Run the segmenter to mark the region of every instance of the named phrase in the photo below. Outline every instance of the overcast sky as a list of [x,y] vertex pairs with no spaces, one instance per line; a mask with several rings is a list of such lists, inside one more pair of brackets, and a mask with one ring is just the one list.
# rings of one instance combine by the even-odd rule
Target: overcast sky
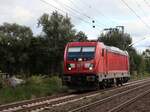
[[[78,32],[80,30],[84,32],[88,35],[89,39],[96,39],[97,37],[104,28],[114,27],[118,25],[122,25],[125,26],[125,32],[129,33],[133,39],[134,42],[138,41],[135,45],[134,46],[140,51],[146,48],[145,46],[150,46],[150,11],[150,1],[148,0],[124,0],[135,12],[138,16],[137,18],[134,13],[120,0],[0,0],[0,24],[3,24],[5,22],[13,23],[17,23],[21,25],[25,25],[31,27],[35,35],[41,33],[41,29],[37,27],[37,21],[40,16],[44,13],[50,13],[55,10],[59,10],[57,11],[64,15],[65,15],[65,11],[71,18],[71,20]],[[95,25],[95,28],[92,28],[92,20],[96,21],[93,25]],[[146,37],[146,39],[142,41],[138,40],[145,38],[143,37]],[[52,5],[56,7],[57,8],[55,8],[49,5],[51,4]],[[49,4],[47,4],[41,1],[45,1]],[[142,18],[139,21],[138,17]],[[141,21],[142,20],[145,24],[144,25]],[[60,11],[59,9],[63,10],[64,11]]]

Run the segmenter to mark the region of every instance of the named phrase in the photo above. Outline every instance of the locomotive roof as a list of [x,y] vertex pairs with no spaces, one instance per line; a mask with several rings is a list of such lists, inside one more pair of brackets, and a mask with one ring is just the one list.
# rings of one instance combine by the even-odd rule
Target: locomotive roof
[[[112,52],[117,53],[128,56],[128,52],[126,51],[124,51],[118,48],[117,47],[104,45],[103,42],[100,42],[98,43],[101,43],[101,47],[102,46],[107,49],[107,50]],[[97,44],[98,42],[70,42],[69,45],[70,46],[92,46]]]
[[127,55],[128,57],[128,52],[126,51],[124,51],[116,47],[112,46],[106,46],[105,44],[105,48],[110,51],[116,53],[122,54],[123,55]]
[[97,42],[71,42],[70,41],[69,46],[92,46],[97,44]]

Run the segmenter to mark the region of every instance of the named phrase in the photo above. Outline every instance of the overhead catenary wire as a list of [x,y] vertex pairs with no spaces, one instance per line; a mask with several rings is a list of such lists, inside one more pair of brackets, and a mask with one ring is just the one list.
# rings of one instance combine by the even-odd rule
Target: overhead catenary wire
[[[76,13],[81,15],[91,20],[92,21],[95,19],[91,17],[86,14],[81,12],[82,11],[78,11],[78,10],[71,7],[66,4],[62,3],[60,4],[62,4],[66,7],[70,9]],[[97,26],[100,26],[101,28],[101,25],[106,27],[106,25],[101,22],[97,21]],[[59,4],[60,2],[53,0],[55,2]]]
[[126,5],[129,10],[142,22],[145,26],[146,27],[150,30],[150,26],[143,20],[142,19],[131,7],[127,4],[128,3],[123,0],[121,0],[122,2],[122,4],[123,2],[125,6]]
[[[92,5],[87,4],[89,3],[84,2],[81,0],[79,1],[83,3],[83,6],[84,4],[86,8],[88,5],[90,9],[91,8],[97,12],[97,14],[98,14],[103,17],[106,19],[104,20],[110,20],[108,21],[114,23],[118,25],[118,23],[111,18],[105,15],[102,11],[98,10],[98,8],[93,8]],[[73,0],[68,0],[71,1]],[[94,3],[95,5],[95,2]]]
[[55,6],[44,0],[39,0],[42,2],[48,5],[49,5],[57,10],[62,12],[66,14],[66,12],[60,9]]
[[[62,4],[65,6],[77,13],[79,13],[79,14],[84,16],[90,19],[93,19],[91,17],[86,14],[83,13],[69,6],[65,4]],[[59,2],[54,0],[52,0],[57,3]]]
[[[145,26],[147,28],[150,30],[150,26],[144,21],[142,19],[129,5],[123,0],[121,0],[128,8],[128,10],[129,8],[131,12],[135,14],[135,15]],[[141,42],[141,41],[146,39],[147,38],[149,37],[145,37],[135,42],[130,44],[129,46],[131,46],[139,42]]]
[[146,39],[146,37],[145,37],[141,39],[136,41],[136,42],[131,43],[129,46],[133,46],[133,45],[142,41]]
[[[55,6],[44,0],[39,0],[41,1],[48,5],[49,5],[57,10],[62,12],[66,14],[67,14],[67,12],[59,8],[58,8]],[[79,17],[76,18],[80,19],[85,22],[90,24],[90,22],[86,21]],[[75,15],[74,17],[76,17]]]
[[[102,11],[98,10],[100,8],[96,9],[98,8],[94,9],[98,12],[98,14],[105,18],[107,19],[105,20],[109,20],[111,22],[116,24],[117,25],[119,24],[111,18],[105,15]],[[92,5],[91,8],[93,8]],[[94,3],[95,5],[95,2]]]
[[147,15],[145,11],[143,9],[141,5],[142,4],[139,4],[137,0],[134,0],[139,9],[140,9],[145,16]]
[[[63,9],[58,8],[50,3],[44,0],[39,0],[45,3],[46,4],[47,4],[56,9],[59,11],[60,11],[66,14],[66,11],[62,10]],[[90,25],[91,25],[91,22],[84,20],[83,18],[77,17],[73,15],[71,15],[78,19]],[[141,18],[141,17],[136,14],[136,11],[135,14],[140,20],[142,20],[141,22],[143,23],[143,20]],[[96,30],[101,31],[99,29],[95,28]],[[149,28],[148,25],[147,27]],[[143,40],[146,38],[142,39]],[[124,0],[122,0],[122,1],[123,1]],[[134,13],[134,10],[133,11]],[[144,21],[144,23],[145,23],[145,22]]]
[[73,4],[73,5],[79,9],[82,9],[71,0],[68,1]]
[[[128,8],[140,21],[144,24],[147,29],[148,27],[148,30],[150,30],[150,26],[143,20],[142,19],[129,5],[123,0],[121,0]],[[146,39],[147,38],[149,37],[145,37],[135,42],[130,44],[129,46],[131,46]]]
[[[58,8],[50,3],[44,0],[39,0],[42,2],[52,7],[61,12],[65,14],[67,14],[67,12],[59,8]],[[73,16],[78,19],[92,26],[92,23],[83,19],[83,18],[72,15]],[[96,27],[95,29],[99,31],[98,27],[97,29]],[[101,27],[100,28],[101,30]]]
[[[150,28],[149,24],[148,26],[147,23],[143,20],[142,19],[131,7],[130,9],[130,6],[123,0],[122,0],[125,4],[136,16],[149,30]],[[141,39],[129,45],[131,45],[131,46],[137,43],[146,39],[147,38],[149,37],[145,37]],[[98,13],[101,13],[102,16],[106,17],[104,14],[100,12]],[[142,10],[144,14],[145,14],[144,10]],[[92,8],[92,6],[88,6],[91,8]],[[87,3],[84,4],[89,5]],[[70,1],[71,1],[72,0],[70,0]],[[82,0],[82,2],[83,2],[83,1]],[[137,2],[136,1],[136,3],[137,3]],[[139,4],[138,5],[139,7]],[[98,10],[97,9],[97,11],[98,11]]]

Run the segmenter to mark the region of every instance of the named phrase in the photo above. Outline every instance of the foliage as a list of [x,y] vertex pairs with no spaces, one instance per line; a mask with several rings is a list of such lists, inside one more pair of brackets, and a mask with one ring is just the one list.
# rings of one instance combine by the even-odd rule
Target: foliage
[[22,100],[30,99],[38,97],[46,96],[62,92],[66,89],[62,86],[61,79],[55,76],[56,77],[50,77],[52,78],[47,77],[45,78],[41,76],[33,76],[31,77],[27,79],[26,78],[26,83],[24,85],[20,85],[15,88],[7,87],[3,87],[5,88],[0,89],[0,104],[5,103],[17,101]]
[[[12,74],[26,74],[27,77],[31,74],[49,74],[47,75],[59,73],[57,74],[62,74],[63,60],[64,49],[66,44],[71,41],[83,41],[87,39],[87,36],[82,32],[81,31],[77,33],[76,32],[73,28],[74,27],[69,17],[68,16],[64,16],[55,12],[54,11],[52,15],[44,14],[40,17],[38,21],[38,25],[42,27],[43,35],[33,36],[33,34],[30,28],[28,27],[15,24],[4,23],[4,24],[0,26],[0,70],[7,73]],[[78,37],[84,37],[77,40],[75,39],[76,35],[78,35]]]
[[119,48],[123,50],[126,50],[131,43],[132,43],[132,39],[129,34],[120,32],[121,31],[110,31],[105,34],[103,32],[98,38],[98,40],[103,42],[107,45],[110,46],[114,46]]
[[149,73],[145,71],[142,73],[137,74],[135,71],[131,76],[131,80],[137,80],[144,79],[150,77],[150,73]]
[[0,51],[0,70],[4,71],[2,72],[7,72],[11,74],[11,73],[15,73],[19,71],[20,72],[24,69],[28,69],[27,67],[27,63],[29,58],[28,51],[27,51],[29,47],[31,39],[32,39],[33,35],[31,29],[29,27],[17,25],[18,24],[12,24],[4,23],[4,24],[0,26],[0,46],[1,44]]
[[80,31],[76,34],[76,35],[75,41],[84,42],[89,40],[86,38],[88,38],[86,34],[84,32]]
[[150,73],[150,49],[146,49],[143,53],[143,57],[145,58],[145,71]]
[[73,28],[73,24],[71,22],[69,17],[67,16],[64,17],[63,15],[56,13],[58,12],[53,12],[53,15],[43,14],[39,20],[39,25],[42,26],[42,29],[45,34],[46,35],[44,35],[47,41],[48,53],[49,61],[51,70],[49,71],[53,73],[59,72],[62,73],[62,68],[63,54],[65,46],[67,43],[68,42],[73,41],[73,39],[75,36],[75,30]]

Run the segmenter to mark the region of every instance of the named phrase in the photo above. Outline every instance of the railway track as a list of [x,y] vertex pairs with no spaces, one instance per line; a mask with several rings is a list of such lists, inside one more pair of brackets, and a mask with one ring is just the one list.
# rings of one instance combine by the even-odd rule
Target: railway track
[[122,110],[122,109],[126,109],[126,107],[130,105],[130,104],[136,102],[134,101],[138,100],[144,96],[150,93],[150,89],[134,97],[119,105],[111,109],[109,112],[118,112]]
[[121,110],[126,108],[127,106],[140,98],[145,95],[149,93],[150,93],[150,82],[148,83],[147,83],[143,85],[138,86],[134,88],[129,89],[125,91],[115,94],[103,99],[99,100],[96,101],[80,107],[78,108],[73,109],[68,112],[84,112],[82,111],[91,112],[117,112],[121,111]]
[[[1,105],[0,108],[0,112],[23,112],[36,110],[37,111],[49,110],[49,109],[53,110],[53,108],[57,108],[58,106],[61,107],[59,106],[64,106],[74,102],[82,101],[82,100],[94,97],[98,97],[96,96],[107,94],[105,97],[107,98],[110,95],[107,93],[116,94],[119,90],[120,92],[125,90],[126,89],[130,89],[137,86],[145,83],[150,81],[150,79],[147,79],[143,80],[131,82],[123,86],[116,88],[116,87],[103,90],[86,93],[80,94],[62,95],[64,96],[54,98],[50,97],[39,98],[37,99],[26,101],[16,103],[5,105]],[[75,109],[70,111],[77,111],[75,110],[80,108],[78,108]],[[79,107],[82,108],[84,107]]]

